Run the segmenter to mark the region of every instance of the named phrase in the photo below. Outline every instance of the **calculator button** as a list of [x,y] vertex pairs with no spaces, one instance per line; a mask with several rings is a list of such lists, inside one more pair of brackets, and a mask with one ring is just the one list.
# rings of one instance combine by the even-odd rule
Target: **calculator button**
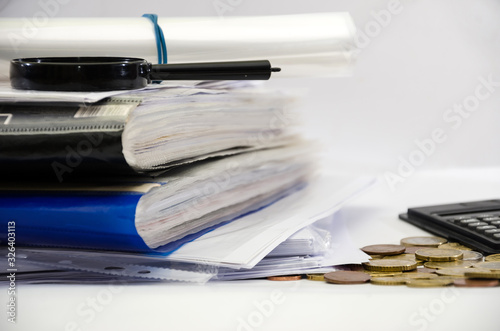
[[494,217],[486,217],[482,218],[482,221],[490,222],[493,221],[500,221],[500,217],[496,216]]
[[496,239],[500,239],[500,233],[497,233],[492,236]]
[[488,222],[492,225],[496,225],[496,226],[500,225],[500,219],[499,221],[496,221]]
[[490,214],[482,214],[478,215],[475,215],[475,217],[479,218],[483,218],[494,217],[494,215]]
[[472,217],[470,216],[454,216],[456,217],[452,217],[448,218],[456,221],[462,220],[469,219]]
[[451,218],[447,219],[448,222],[456,224],[460,224],[460,222],[464,219],[460,218],[461,219],[454,218]]
[[470,223],[466,225],[470,228],[476,228],[480,226],[484,226],[489,224],[485,222],[472,222],[474,223]]
[[500,234],[500,229],[488,229],[490,230],[485,230],[485,234],[491,236],[492,236],[496,234]]
[[474,218],[469,218],[467,219],[462,220],[458,223],[460,223],[460,225],[466,226],[471,223],[475,223],[480,221],[479,220]]
[[496,226],[490,225],[484,225],[482,226],[478,226],[476,229],[479,231],[483,231],[493,229],[497,229]]

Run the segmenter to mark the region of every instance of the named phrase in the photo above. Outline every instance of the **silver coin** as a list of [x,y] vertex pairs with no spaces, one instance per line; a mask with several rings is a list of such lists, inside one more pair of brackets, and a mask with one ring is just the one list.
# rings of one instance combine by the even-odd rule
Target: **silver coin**
[[463,250],[463,260],[470,261],[481,261],[483,260],[483,256],[481,253],[474,251],[467,251]]

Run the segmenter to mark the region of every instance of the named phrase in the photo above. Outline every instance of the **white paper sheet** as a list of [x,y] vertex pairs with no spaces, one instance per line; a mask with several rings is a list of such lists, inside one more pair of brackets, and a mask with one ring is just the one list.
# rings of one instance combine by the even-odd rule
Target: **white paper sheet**
[[287,197],[260,211],[246,216],[206,234],[190,243],[186,244],[166,258],[170,260],[198,263],[235,268],[252,268],[278,245],[300,229],[319,220],[331,215],[341,207],[343,203],[374,183],[374,178],[356,178],[336,177],[335,175],[323,174],[302,191]]
[[183,86],[173,81],[169,84],[152,84],[142,89],[137,90],[123,91],[87,92],[68,92],[46,91],[16,90],[12,88],[9,81],[0,80],[0,102],[12,103],[17,102],[64,102],[87,103],[93,103],[109,97],[145,90],[163,88],[166,86]]
[[[330,248],[323,255],[309,256],[292,256],[276,258],[265,258],[259,262],[256,266],[251,269],[241,269],[237,270],[229,268],[219,268],[218,273],[214,280],[227,280],[244,279],[265,277],[279,275],[301,274],[308,273],[321,273],[335,270],[333,266],[345,264],[356,264],[367,261],[370,257],[353,244],[349,234],[344,220],[336,214],[318,222],[327,223],[331,236],[331,241]],[[314,240],[314,236],[309,238]]]
[[[0,102],[10,103],[21,102],[63,102],[86,103],[94,103],[109,97],[132,94],[136,96],[142,91],[169,88],[175,88],[177,92],[180,88],[193,89],[194,87],[204,89],[212,89],[215,91],[218,89],[227,89],[247,87],[251,86],[256,87],[262,85],[263,81],[164,81],[160,84],[150,84],[144,88],[135,90],[125,90],[98,92],[48,91],[23,90],[13,89],[8,81],[0,79]],[[174,90],[173,94],[177,93]]]

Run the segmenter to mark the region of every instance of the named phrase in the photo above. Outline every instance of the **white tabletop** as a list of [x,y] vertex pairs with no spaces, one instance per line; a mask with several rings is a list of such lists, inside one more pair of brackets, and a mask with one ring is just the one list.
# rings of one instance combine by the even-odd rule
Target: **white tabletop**
[[[497,310],[500,304],[500,288],[431,288],[419,289],[402,286],[350,285],[337,285],[305,280],[286,282],[276,282],[264,280],[249,280],[228,282],[210,282],[204,285],[175,284],[111,285],[29,285],[19,284],[17,298],[18,315],[16,326],[8,323],[5,313],[0,320],[0,330],[268,330],[474,330],[498,330]],[[384,180],[344,208],[339,214],[346,222],[353,241],[360,246],[379,243],[398,243],[402,237],[427,234],[421,230],[397,219],[397,215],[409,207],[495,198],[499,198],[500,169],[473,169],[460,171],[416,172],[392,192]],[[0,302],[6,303],[8,296],[6,286],[0,287]]]

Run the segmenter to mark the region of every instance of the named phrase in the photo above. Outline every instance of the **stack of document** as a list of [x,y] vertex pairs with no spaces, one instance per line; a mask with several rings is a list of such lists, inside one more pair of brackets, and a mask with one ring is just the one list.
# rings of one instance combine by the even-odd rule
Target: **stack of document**
[[249,84],[224,82],[217,84],[154,85],[140,91],[88,93],[74,92],[50,92],[18,91],[0,84],[0,99],[3,117],[0,114],[0,170],[31,175],[34,169],[61,182],[69,178],[89,174],[118,173],[131,174],[136,172],[154,174],[173,167],[205,159],[260,149],[285,145],[297,139],[293,129],[296,119],[290,110],[294,97],[278,91],[272,91]]
[[[28,245],[140,252],[158,251],[167,252],[174,250],[183,243],[241,215],[257,210],[307,185],[308,180],[314,173],[313,148],[294,134],[293,117],[286,114],[291,98],[283,93],[240,83],[225,82],[216,84],[164,85],[124,93],[91,103],[81,103],[96,96],[89,93],[63,93],[66,99],[62,100],[58,93],[5,90],[3,110],[8,116],[0,127],[0,170],[19,175],[15,182],[3,181],[0,185],[0,223],[7,230],[7,222],[15,222],[24,235],[18,238],[17,245]],[[0,241],[6,243],[7,233],[3,231]]]
[[[87,93],[67,92],[15,91],[5,82],[0,82],[0,170],[11,176],[0,183],[0,245],[7,246],[11,231],[19,233],[15,243],[18,279],[33,282],[100,282],[119,277],[144,282],[172,280],[202,283],[210,280],[243,279],[329,268],[339,262],[358,262],[366,256],[343,242],[346,251],[339,255],[336,248],[338,228],[310,224],[332,216],[344,202],[370,185],[371,181],[327,176],[318,171],[314,146],[297,135],[297,118],[290,110],[296,98],[292,94],[268,89],[263,85],[246,82],[184,82],[153,84],[141,90]],[[281,76],[342,75],[349,72],[355,27],[348,13],[323,13],[280,17],[186,18],[160,20],[159,24],[164,28],[170,63],[187,62],[266,59],[282,69]],[[6,64],[15,57],[66,56],[133,56],[155,62],[156,51],[152,23],[144,18],[115,19],[51,19],[28,44],[13,47],[10,38],[22,32],[24,20],[12,19],[0,21],[0,80],[7,77]]]
[[[109,280],[118,277],[125,277],[122,281],[132,282],[171,281],[187,281],[201,283],[211,280],[247,279],[286,274],[316,273],[329,271],[336,265],[366,261],[368,257],[351,243],[347,231],[341,218],[329,216],[335,213],[345,203],[373,184],[373,178],[355,178],[321,174],[305,188],[287,196],[267,207],[253,213],[248,214],[213,230],[182,246],[171,254],[145,254],[105,251],[24,248],[18,252],[19,269],[27,273],[18,275],[18,280],[30,282],[96,282]],[[272,252],[281,252],[279,257],[273,256]]]
[[[253,84],[220,82],[153,86],[140,91],[99,93],[64,93],[65,101],[60,103],[60,93],[14,91],[6,87],[0,93],[9,115],[0,129],[2,168],[15,170],[30,168],[24,181],[3,181],[0,186],[0,226],[7,230],[7,222],[14,222],[23,235],[16,239],[20,249],[19,259],[28,281],[97,282],[114,277],[126,277],[130,281],[176,280],[202,283],[210,280],[244,279],[274,275],[330,270],[332,265],[367,259],[359,251],[344,243],[348,253],[331,255],[332,239],[339,232],[333,228],[305,227],[334,213],[348,199],[368,187],[372,180],[356,180],[345,176],[334,177],[319,173],[312,147],[295,133],[296,117],[288,111],[292,99],[285,93],[267,90]],[[93,141],[97,134],[104,138],[88,152],[81,148],[82,141]],[[65,174],[54,171],[55,161],[61,164],[70,168]],[[79,161],[76,165],[68,151],[79,151]],[[124,176],[120,164],[125,165],[132,175]],[[2,232],[0,242],[7,244],[7,233]],[[109,176],[108,169],[114,169],[119,176]],[[52,172],[52,179],[39,175]],[[43,153],[33,151],[41,146]],[[204,111],[214,118],[205,117]]]

